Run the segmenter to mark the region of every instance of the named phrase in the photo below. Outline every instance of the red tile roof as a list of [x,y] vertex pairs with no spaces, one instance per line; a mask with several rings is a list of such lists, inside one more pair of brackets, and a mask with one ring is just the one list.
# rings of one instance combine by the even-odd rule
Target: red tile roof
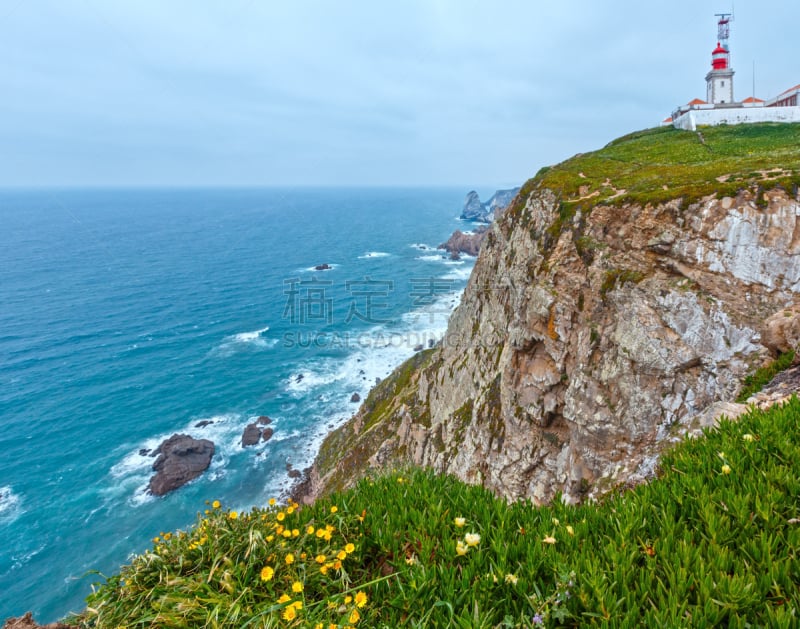
[[686,104],[691,105],[709,104],[707,102],[702,100],[698,98],[696,98]]

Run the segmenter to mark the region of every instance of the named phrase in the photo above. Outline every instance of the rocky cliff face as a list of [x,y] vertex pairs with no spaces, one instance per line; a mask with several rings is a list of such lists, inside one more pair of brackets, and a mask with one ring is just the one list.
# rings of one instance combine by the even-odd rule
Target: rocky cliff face
[[462,300],[452,317],[442,346],[419,354],[373,391],[357,415],[327,438],[308,480],[311,494],[345,485],[369,468],[410,463],[431,467],[489,487],[502,496],[548,501],[561,491],[565,500],[577,501],[650,474],[661,446],[693,425],[712,404],[734,398],[743,375],[768,355],[760,336],[761,323],[793,302],[800,285],[800,206],[796,192],[745,190],[733,196],[708,195],[687,207],[679,198],[658,203],[585,206],[567,205],[550,188],[529,187],[491,227]]

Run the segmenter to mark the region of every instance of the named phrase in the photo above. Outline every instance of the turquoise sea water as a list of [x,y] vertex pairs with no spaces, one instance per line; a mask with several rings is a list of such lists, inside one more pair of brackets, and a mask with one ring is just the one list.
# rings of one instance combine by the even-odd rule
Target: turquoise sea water
[[[96,570],[109,575],[160,532],[190,526],[206,500],[219,499],[234,509],[260,504],[288,487],[287,461],[300,470],[309,464],[323,435],[357,409],[349,399],[355,391],[363,398],[371,386],[422,344],[439,337],[467,279],[473,261],[450,261],[433,249],[456,228],[469,228],[457,220],[464,193],[463,189],[277,189],[0,191],[0,619],[30,610],[45,623],[82,608]],[[215,441],[216,455],[204,476],[161,499],[145,492],[153,459],[140,453],[178,431]],[[257,415],[270,415],[276,433],[268,443],[243,450],[240,444],[242,429]],[[333,268],[316,272],[312,267],[325,262]],[[194,426],[203,419],[214,422],[202,429]]]

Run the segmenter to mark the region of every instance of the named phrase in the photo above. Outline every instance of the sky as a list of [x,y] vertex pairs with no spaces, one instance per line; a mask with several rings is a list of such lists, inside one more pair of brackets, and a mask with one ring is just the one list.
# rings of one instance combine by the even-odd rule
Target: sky
[[[69,186],[330,185],[498,187],[521,184],[541,167],[600,147],[622,134],[657,125],[678,105],[705,94],[705,79],[716,42],[716,13],[731,11],[730,0],[551,0],[326,0],[0,0],[0,186]],[[796,0],[738,0],[730,39],[737,100],[752,94],[754,63],[757,96],[769,98],[800,82],[796,37],[800,6]]]

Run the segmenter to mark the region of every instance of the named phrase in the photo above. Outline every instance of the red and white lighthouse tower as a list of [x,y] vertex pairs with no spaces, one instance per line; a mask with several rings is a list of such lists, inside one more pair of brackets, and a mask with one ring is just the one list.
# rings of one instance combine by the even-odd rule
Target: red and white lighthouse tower
[[731,67],[730,60],[730,52],[728,42],[730,31],[731,14],[716,14],[719,18],[718,25],[718,43],[712,54],[712,70],[706,75],[707,89],[707,102],[714,104],[726,104],[734,102],[733,79],[734,72]]

